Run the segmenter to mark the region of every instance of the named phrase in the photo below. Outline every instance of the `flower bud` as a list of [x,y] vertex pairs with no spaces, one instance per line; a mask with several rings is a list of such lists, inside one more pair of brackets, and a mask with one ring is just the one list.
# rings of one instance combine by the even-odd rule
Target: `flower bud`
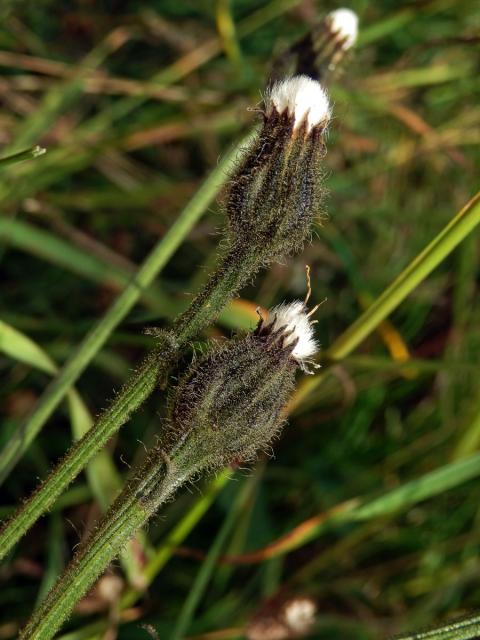
[[272,68],[272,77],[276,78],[288,75],[304,74],[321,82],[326,82],[332,72],[339,67],[344,60],[347,53],[355,44],[358,36],[358,17],[351,9],[342,8],[333,11],[326,15],[322,21],[315,26],[300,40],[295,43],[276,60]]
[[322,174],[322,160],[325,154],[324,138],[331,114],[328,97],[319,83],[305,76],[297,76],[274,84],[266,95],[263,117],[263,126],[257,138],[244,156],[232,179],[226,199],[230,235],[233,245],[238,248],[240,254],[253,253],[259,263],[280,258],[300,249],[311,231],[311,225],[316,215],[320,213],[323,191],[321,182]]
[[342,8],[333,11],[327,15],[325,21],[330,37],[335,43],[338,48],[346,51],[352,47],[356,42],[358,34],[358,16],[351,10],[347,8]]
[[259,449],[265,448],[279,431],[284,419],[284,409],[293,390],[296,369],[300,367],[305,370],[317,350],[313,329],[305,304],[301,302],[280,305],[272,310],[267,321],[261,319],[254,332],[216,347],[206,357],[193,362],[170,401],[168,437],[174,450],[177,446],[190,449],[189,465],[216,467],[238,460],[252,459]]

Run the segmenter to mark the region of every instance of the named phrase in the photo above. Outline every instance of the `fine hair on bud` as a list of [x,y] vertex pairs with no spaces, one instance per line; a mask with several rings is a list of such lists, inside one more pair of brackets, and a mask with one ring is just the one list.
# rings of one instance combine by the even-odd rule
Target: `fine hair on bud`
[[263,114],[263,125],[257,137],[245,154],[233,175],[225,197],[225,205],[228,218],[230,240],[242,253],[253,254],[260,264],[284,257],[301,249],[306,239],[310,237],[313,221],[321,214],[324,191],[322,184],[323,172],[323,159],[326,152],[325,137],[331,114],[328,96],[319,83],[305,76],[296,76],[273,84],[266,93]]
[[254,332],[213,347],[208,354],[192,363],[170,398],[169,409],[168,448],[190,448],[190,465],[214,468],[237,461],[252,460],[258,451],[266,448],[279,431],[284,421],[284,409],[293,391],[297,367],[304,369],[317,350],[311,320],[303,302],[280,305],[271,311],[268,320],[261,319]]

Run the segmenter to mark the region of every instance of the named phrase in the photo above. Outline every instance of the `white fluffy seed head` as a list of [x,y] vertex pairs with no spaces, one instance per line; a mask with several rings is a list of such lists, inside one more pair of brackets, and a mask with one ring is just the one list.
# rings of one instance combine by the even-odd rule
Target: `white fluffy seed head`
[[297,633],[304,633],[308,631],[315,621],[316,607],[315,603],[311,599],[305,598],[297,598],[290,601],[284,606],[284,619],[290,629]]
[[267,325],[273,333],[280,330],[285,334],[284,345],[288,346],[296,343],[292,351],[292,357],[301,364],[310,359],[318,351],[318,345],[314,338],[314,331],[304,303],[300,301],[296,301],[291,303],[283,303],[275,307],[270,311],[269,318]]
[[342,48],[346,50],[351,48],[356,42],[358,34],[358,16],[352,10],[345,8],[341,8],[328,14],[327,19],[331,32],[342,41]]
[[294,129],[306,119],[308,131],[320,123],[327,125],[331,114],[328,96],[320,83],[304,75],[300,75],[275,83],[272,87],[267,98],[267,116],[275,108],[280,115],[286,111],[294,118]]

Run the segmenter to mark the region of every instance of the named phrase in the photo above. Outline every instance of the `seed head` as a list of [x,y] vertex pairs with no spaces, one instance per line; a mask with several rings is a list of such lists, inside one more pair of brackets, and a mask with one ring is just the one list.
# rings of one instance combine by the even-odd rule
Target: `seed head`
[[309,598],[305,597],[297,597],[286,602],[283,608],[283,617],[285,622],[292,632],[298,635],[302,635],[308,632],[314,624],[317,608],[315,602]]

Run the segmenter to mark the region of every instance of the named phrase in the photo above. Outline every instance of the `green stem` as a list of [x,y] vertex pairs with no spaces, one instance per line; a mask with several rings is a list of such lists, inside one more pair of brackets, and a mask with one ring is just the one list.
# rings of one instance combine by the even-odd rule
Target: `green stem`
[[[240,254],[236,248],[232,248],[227,254],[203,289],[193,301],[189,310],[182,315],[173,327],[175,345],[164,342],[164,349],[158,348],[146,359],[144,365],[125,386],[99,420],[69,451],[66,456],[49,477],[20,509],[13,516],[0,531],[0,559],[2,559],[16,543],[74,479],[92,458],[127,420],[131,413],[137,409],[155,389],[159,378],[164,378],[171,366],[175,352],[195,336],[199,331],[216,317],[228,299],[232,297],[247,278],[254,274],[258,266],[258,262],[246,252]],[[167,333],[162,340],[167,340]]]
[[5,157],[0,158],[0,167],[2,168],[9,165],[31,159],[34,159],[42,155],[46,152],[46,149],[37,145],[30,148],[13,154]]
[[133,374],[132,379],[120,392],[117,397],[99,418],[94,429],[90,429],[79,441],[73,445],[65,457],[48,478],[4,525],[0,532],[0,559],[2,559],[39,517],[48,510],[63,491],[86,465],[96,453],[128,419],[131,414],[140,406],[156,387],[159,374],[163,361],[160,353],[155,350],[146,359],[140,368]]
[[0,454],[0,485],[4,480],[36,436],[68,391],[101,348],[111,334],[143,295],[145,290],[156,278],[200,216],[211,203],[228,177],[230,168],[243,147],[248,145],[251,133],[240,144],[227,154],[212,172],[166,234],[147,257],[130,283],[119,296],[109,310],[87,335],[63,367],[58,376],[51,382],[25,422],[8,442]]
[[227,301],[234,296],[245,282],[255,274],[259,267],[260,260],[246,250],[239,249],[233,246],[228,251],[202,290],[196,297],[188,308],[173,325],[172,331],[178,344],[182,346],[194,338],[210,323],[216,318]]
[[472,640],[477,639],[480,635],[480,616],[477,615],[472,617],[448,624],[447,625],[426,631],[398,636],[394,640]]
[[20,640],[48,640],[53,637],[67,617],[69,617],[76,603],[89,589],[104,569],[120,552],[124,546],[186,479],[197,472],[197,467],[182,463],[182,451],[171,462],[166,460],[161,450],[156,448],[149,456],[103,519],[78,550],[69,566],[32,617],[19,636]]

